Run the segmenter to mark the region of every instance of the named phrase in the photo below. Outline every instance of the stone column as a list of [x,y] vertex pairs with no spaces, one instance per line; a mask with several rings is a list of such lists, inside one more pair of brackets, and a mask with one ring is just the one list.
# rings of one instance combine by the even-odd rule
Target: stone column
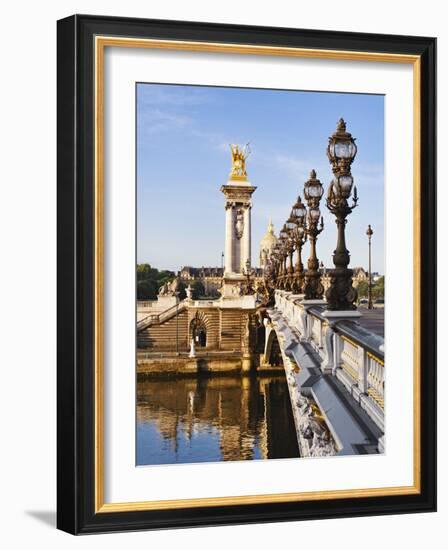
[[231,203],[226,203],[226,220],[225,243],[225,273],[233,273],[232,256],[233,230],[233,207]]
[[333,366],[332,373],[335,377],[336,373],[336,370],[341,367],[342,362],[341,357],[342,352],[343,348],[343,343],[342,339],[338,333],[334,333],[333,340]]
[[332,326],[329,324],[327,325],[324,341],[324,353],[325,353],[323,362],[321,364],[321,368],[322,372],[331,374],[333,370],[334,362],[334,351],[333,347],[334,337],[334,331]]
[[243,243],[241,258],[241,273],[246,267],[246,263],[248,259],[251,260],[251,206],[247,205],[244,211],[244,222]]
[[368,387],[368,379],[367,381],[368,373],[368,356],[365,349],[360,346],[358,348],[358,384],[359,388],[362,393],[367,393]]

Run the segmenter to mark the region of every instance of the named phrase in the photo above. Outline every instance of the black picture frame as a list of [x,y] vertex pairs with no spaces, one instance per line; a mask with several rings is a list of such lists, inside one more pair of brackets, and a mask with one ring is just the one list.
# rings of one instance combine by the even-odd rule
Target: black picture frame
[[[58,426],[57,489],[58,495],[57,528],[74,534],[150,529],[363,516],[436,511],[436,172],[436,38],[248,26],[77,15],[58,21],[57,30],[58,151],[57,155],[58,201],[58,339],[57,408]],[[95,249],[94,232],[95,218],[94,175],[95,155],[94,100],[94,39],[97,35],[255,45],[416,55],[420,57],[421,77],[420,95],[421,99],[421,200],[420,323],[422,367],[420,371],[421,403],[421,489],[419,494],[220,506],[95,513],[95,426],[94,355],[95,305],[94,287],[95,271]]]

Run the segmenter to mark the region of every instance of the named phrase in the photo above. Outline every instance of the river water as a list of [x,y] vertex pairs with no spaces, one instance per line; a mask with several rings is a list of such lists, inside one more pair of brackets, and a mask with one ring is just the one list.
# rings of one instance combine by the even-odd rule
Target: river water
[[287,384],[284,376],[269,377],[265,376],[222,376],[209,378],[186,378],[162,380],[139,381],[137,385],[137,465],[209,462],[229,460],[244,460],[299,457],[299,453]]

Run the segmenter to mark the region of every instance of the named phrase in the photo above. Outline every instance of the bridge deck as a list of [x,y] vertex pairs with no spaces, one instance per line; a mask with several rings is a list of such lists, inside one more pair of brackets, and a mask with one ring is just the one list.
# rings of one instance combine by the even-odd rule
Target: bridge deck
[[[337,454],[341,455],[350,454],[368,454],[378,452],[378,439],[382,436],[382,431],[349,392],[341,381],[335,376],[323,375],[320,366],[323,359],[310,343],[302,340],[296,328],[291,326],[278,310],[272,309],[268,311],[275,329],[280,338],[281,346],[285,355],[292,358],[299,367],[299,372],[287,376],[288,384],[294,379],[293,386],[290,390],[293,408],[297,425],[300,420],[301,411],[297,408],[294,397],[294,387],[299,390],[302,395],[310,395],[314,399],[325,418],[329,428],[340,449]],[[371,321],[375,320],[380,324],[381,315],[368,316],[372,312],[367,310],[366,318]],[[363,327],[367,330],[365,323]]]
[[370,331],[380,336],[384,337],[384,308],[377,308],[369,310],[366,307],[360,306],[358,310],[362,313],[362,317],[358,321],[361,326]]

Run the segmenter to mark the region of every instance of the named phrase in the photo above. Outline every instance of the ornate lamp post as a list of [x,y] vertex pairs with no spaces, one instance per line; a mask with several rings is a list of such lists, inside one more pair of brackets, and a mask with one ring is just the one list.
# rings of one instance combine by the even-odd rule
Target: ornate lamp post
[[369,262],[368,285],[368,309],[373,309],[372,296],[372,282],[371,259],[371,238],[373,234],[373,231],[370,224],[369,223],[366,233],[368,237],[369,257]]
[[270,255],[266,263],[265,267],[263,271],[263,279],[262,286],[257,288],[257,292],[261,295],[261,304],[266,307],[275,303],[274,296],[276,286],[275,265],[276,264],[275,259],[273,255],[274,251],[272,250]]
[[303,204],[300,195],[293,206],[290,217],[287,222],[289,226],[294,243],[296,252],[296,259],[295,272],[293,286],[293,290],[298,293],[303,293],[304,276],[304,272],[302,260],[302,248],[307,239],[306,230],[306,208]]
[[281,284],[280,288],[287,290],[288,270],[287,264],[287,260],[289,252],[289,243],[288,245],[289,235],[284,225],[279,234],[279,239],[281,247],[280,249],[281,271],[280,284]]
[[255,274],[255,270],[251,267],[250,263],[250,259],[247,259],[245,263],[245,268],[242,273],[246,276],[246,283],[245,287],[244,292],[245,295],[249,295],[254,294],[254,291],[251,279]]
[[329,139],[327,150],[327,155],[331,164],[334,177],[328,189],[327,206],[331,213],[335,215],[338,233],[337,245],[333,256],[334,268],[330,273],[330,286],[326,294],[328,310],[344,311],[356,309],[355,303],[357,292],[352,284],[352,270],[347,267],[350,260],[349,252],[346,247],[345,236],[345,228],[347,217],[357,205],[358,200],[356,186],[354,188],[352,204],[347,203],[351,195],[353,184],[353,178],[351,174],[351,165],[357,153],[357,149],[354,138],[346,130],[346,124],[342,118],[338,122],[336,131]]
[[320,201],[323,194],[323,187],[319,179],[317,179],[315,169],[310,172],[310,179],[305,183],[304,190],[304,194],[308,207],[308,214],[306,228],[306,234],[310,243],[310,255],[307,265],[308,268],[305,275],[305,283],[303,288],[306,300],[322,299],[324,290],[320,279],[319,266],[319,262],[316,255],[316,245],[317,237],[322,231],[324,227],[323,218],[321,215],[319,207]]
[[290,264],[288,270],[288,282],[289,290],[296,291],[295,270],[293,266],[293,255],[296,248],[295,235],[296,224],[296,220],[294,215],[291,210],[291,213],[285,224],[289,235],[288,243],[289,247],[288,251],[289,251]]
[[278,270],[279,263],[278,256],[278,245],[277,243],[273,246],[269,259],[270,268],[269,271],[269,276],[272,283],[276,288],[277,286]]
[[274,262],[274,268],[275,286],[277,289],[281,288],[281,269],[282,265],[281,260],[282,262],[281,253],[281,246],[279,242],[277,242],[274,248],[273,254],[272,255]]
[[274,247],[274,249],[271,256],[272,257],[274,261],[275,279],[275,285],[277,289],[280,289],[281,279],[281,247],[280,242],[278,239],[277,242]]
[[293,290],[294,276],[293,256],[294,252],[294,240],[291,227],[289,223],[289,218],[284,225],[284,229],[287,234],[286,245],[286,249],[289,260],[288,269],[287,267],[286,290]]
[[285,253],[282,239],[279,237],[279,247],[278,256],[279,260],[278,273],[278,288],[283,290],[284,286],[285,264],[285,260],[286,256]]

